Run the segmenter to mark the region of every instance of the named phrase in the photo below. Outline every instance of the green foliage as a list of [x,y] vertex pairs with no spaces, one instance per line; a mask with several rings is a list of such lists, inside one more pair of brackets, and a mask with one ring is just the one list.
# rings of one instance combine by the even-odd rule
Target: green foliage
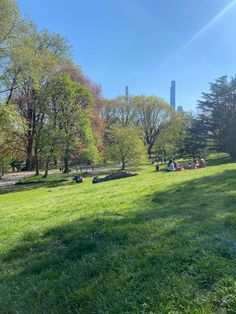
[[236,183],[235,179],[236,163],[219,164],[219,160],[209,160],[209,167],[199,170],[163,174],[154,172],[153,166],[145,167],[139,176],[92,185],[90,179],[79,185],[47,185],[41,188],[28,186],[21,190],[0,195],[1,242],[0,249],[1,273],[0,312],[5,313],[98,313],[208,313],[236,313],[235,289],[236,273],[235,253],[236,233],[235,197]]
[[122,169],[124,169],[126,163],[131,162],[138,163],[146,160],[146,152],[145,147],[139,135],[139,130],[133,126],[128,126],[124,127],[118,124],[119,125],[113,125],[110,130],[109,137],[110,140],[109,151],[111,158],[122,163]]
[[171,124],[175,117],[175,113],[170,106],[161,99],[157,97],[151,96],[146,96],[140,95],[142,96],[137,96],[133,98],[133,102],[135,107],[135,119],[134,123],[139,127],[143,141],[147,147],[147,151],[149,156],[151,155],[153,147],[159,136],[161,132],[165,129]]
[[105,118],[107,128],[114,124],[119,124],[123,126],[127,126],[133,123],[135,118],[134,103],[133,105],[132,97],[129,97],[121,96],[111,100],[106,100],[105,103],[104,113],[103,114]]
[[182,156],[190,156],[195,157],[198,155],[206,155],[210,152],[209,151],[208,147],[210,143],[207,139],[204,133],[204,125],[203,121],[198,117],[200,116],[194,116],[190,114],[185,115],[185,120],[186,124],[182,144],[179,148],[178,151]]
[[21,137],[25,129],[25,124],[23,119],[19,115],[14,106],[10,105],[6,105],[0,104],[0,124],[1,128],[0,129],[0,169],[2,176],[6,170],[8,170],[9,164],[17,158],[17,153],[15,145],[16,141],[15,137],[17,133]]
[[[0,5],[0,62],[1,66],[3,66],[2,62],[7,61],[4,59],[8,57],[9,49],[11,48],[14,41],[15,35],[17,32],[19,25],[19,14],[18,9],[15,3],[15,1],[9,0],[1,0]],[[3,67],[0,67],[1,71]]]
[[63,73],[65,74],[60,74],[53,78],[50,83],[51,97],[51,118],[54,124],[58,129],[60,138],[61,146],[63,153],[63,157],[65,161],[65,171],[69,172],[68,163],[72,156],[74,155],[75,159],[79,158],[92,162],[96,161],[98,159],[98,155],[91,127],[91,116],[94,103],[94,99],[92,93],[84,86],[71,80],[69,74]]
[[184,145],[187,135],[187,130],[189,119],[187,114],[182,114],[184,113],[179,114],[177,113],[174,118],[169,125],[161,131],[156,141],[154,146],[154,150],[159,154],[163,156],[171,156],[175,153],[185,151],[185,149]]
[[110,126],[117,123],[121,124],[123,126],[135,125],[139,130],[142,139],[147,148],[149,156],[152,152],[152,150],[154,145],[161,133],[174,122],[175,118],[175,113],[170,106],[161,99],[157,97],[152,96],[148,96],[140,95],[142,96],[128,97],[119,97],[116,99],[111,101],[107,101],[106,104],[104,114],[107,124],[107,128],[109,131]]
[[218,79],[213,83],[210,84],[210,93],[203,93],[202,98],[199,102],[199,107],[201,110],[201,114],[200,116],[203,128],[202,127],[202,132],[210,145],[217,151],[229,152],[232,156],[236,157],[236,130],[235,126],[236,120],[236,77],[231,78],[229,81],[226,75]]

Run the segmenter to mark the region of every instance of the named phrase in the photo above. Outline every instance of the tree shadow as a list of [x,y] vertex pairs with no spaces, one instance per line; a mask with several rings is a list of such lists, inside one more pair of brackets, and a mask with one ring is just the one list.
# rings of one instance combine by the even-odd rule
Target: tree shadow
[[1,188],[0,189],[0,195],[11,193],[28,191],[44,187],[47,188],[52,188],[59,187],[63,188],[65,186],[72,185],[75,183],[71,181],[62,180],[64,181],[52,181],[36,183],[19,184],[12,186]]
[[[44,231],[25,234],[9,252],[2,256],[3,273],[2,280],[2,311],[16,313],[125,313],[168,313],[172,311],[191,313],[206,306],[211,306],[213,312],[217,306],[210,298],[222,281],[236,276],[235,250],[233,246],[236,226],[235,204],[236,195],[232,193],[236,189],[235,170],[222,172],[223,173],[189,181],[168,189],[141,197],[137,201],[134,210],[114,213],[108,211],[72,221]],[[224,303],[219,310],[224,310]]]
[[231,157],[228,155],[219,157],[218,156],[214,158],[215,157],[211,157],[208,161],[207,165],[210,166],[216,166],[224,164],[233,163],[235,163],[236,161],[236,159]]

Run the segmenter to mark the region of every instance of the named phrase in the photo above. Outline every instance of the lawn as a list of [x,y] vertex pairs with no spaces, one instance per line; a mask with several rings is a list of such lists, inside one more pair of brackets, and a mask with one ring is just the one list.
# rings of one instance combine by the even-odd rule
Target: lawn
[[227,158],[213,159],[208,168],[197,170],[172,173],[154,172],[154,166],[147,166],[141,171],[139,176],[91,185],[91,178],[87,178],[83,184],[63,184],[59,182],[53,185],[30,186],[0,195],[0,268],[0,313],[78,313],[87,314],[115,313],[236,313],[236,165]]

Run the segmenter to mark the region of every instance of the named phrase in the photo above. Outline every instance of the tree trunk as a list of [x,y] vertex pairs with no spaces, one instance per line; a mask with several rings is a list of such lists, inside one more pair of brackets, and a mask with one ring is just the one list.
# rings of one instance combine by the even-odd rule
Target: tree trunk
[[125,163],[126,162],[122,161],[122,170],[125,170]]
[[26,164],[26,171],[32,171],[34,167],[33,166],[33,137],[30,131],[29,130],[28,135],[27,149]]
[[35,174],[36,176],[39,175],[39,164],[38,157],[36,157],[35,164]]
[[151,152],[153,145],[154,144],[148,144],[148,156],[151,157]]
[[0,177],[4,176],[5,173],[4,168],[4,162],[2,159],[1,165],[2,163],[1,172],[1,176]]
[[69,159],[67,155],[64,159],[64,173],[69,173]]
[[35,174],[36,176],[39,175],[39,167],[38,152],[36,146],[35,149]]
[[45,168],[45,172],[43,177],[46,178],[47,178],[48,174],[49,164],[49,160],[47,160],[46,163]]

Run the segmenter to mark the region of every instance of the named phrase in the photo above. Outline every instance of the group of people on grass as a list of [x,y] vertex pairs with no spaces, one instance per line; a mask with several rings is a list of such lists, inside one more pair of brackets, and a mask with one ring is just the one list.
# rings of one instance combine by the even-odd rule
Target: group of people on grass
[[[201,156],[198,156],[197,159],[194,159],[191,164],[190,162],[187,166],[179,164],[176,160],[172,159],[170,159],[165,170],[163,171],[169,172],[176,171],[180,171],[188,169],[197,169],[206,167],[207,163],[205,159]],[[75,176],[72,180],[76,183],[80,183],[84,182],[84,179],[79,175],[75,175]],[[92,181],[92,183],[97,183],[101,182],[101,179],[97,176],[95,176]],[[156,171],[160,171],[160,167],[159,162],[156,166]]]
[[[75,177],[71,180],[76,183],[80,183],[84,182],[84,179],[79,175],[75,175]],[[92,183],[96,183],[100,182],[100,180],[98,176],[95,176],[92,181]]]
[[[197,157],[199,158],[193,160],[191,164],[190,162],[187,166],[179,164],[176,160],[170,159],[165,170],[168,172],[175,171],[180,171],[188,169],[197,169],[206,167],[207,164],[205,159],[201,156]],[[159,165],[156,165],[156,170],[159,171]]]

